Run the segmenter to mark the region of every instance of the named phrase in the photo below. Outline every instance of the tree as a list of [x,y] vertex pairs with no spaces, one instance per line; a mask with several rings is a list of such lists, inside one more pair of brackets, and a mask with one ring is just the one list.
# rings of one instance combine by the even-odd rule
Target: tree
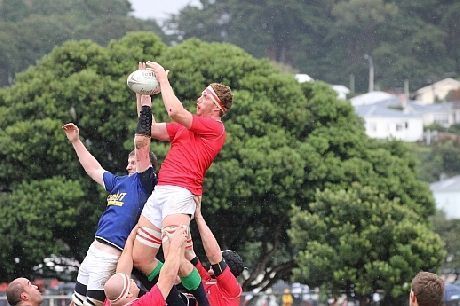
[[[103,201],[103,192],[86,177],[59,127],[64,122],[73,121],[80,126],[81,134],[93,155],[109,170],[123,169],[126,157],[132,146],[132,136],[136,121],[134,99],[124,83],[137,61],[155,59],[171,71],[169,75],[176,94],[186,107],[192,110],[198,95],[208,83],[221,82],[231,86],[235,94],[235,104],[225,120],[228,136],[223,150],[207,173],[204,187],[203,210],[222,247],[241,251],[251,274],[244,282],[244,289],[266,288],[279,278],[288,279],[297,260],[296,252],[288,237],[292,205],[308,211],[310,204],[316,201],[316,191],[345,189],[355,182],[378,189],[389,202],[398,200],[422,220],[435,211],[427,186],[415,179],[414,166],[408,158],[408,150],[398,143],[388,145],[370,141],[365,134],[362,122],[349,103],[339,100],[329,85],[321,82],[300,85],[292,76],[281,72],[265,60],[257,60],[239,48],[228,44],[208,43],[193,39],[168,48],[152,33],[131,33],[122,39],[113,41],[105,48],[87,40],[67,42],[42,59],[36,66],[19,75],[14,86],[0,91],[0,186],[7,200],[26,181],[43,181],[58,174],[67,180],[77,180],[85,196],[79,201],[81,209],[71,213],[79,222],[74,232],[85,241],[90,241],[98,214],[102,207],[94,207]],[[59,256],[73,252],[80,260],[86,247],[71,244],[67,253],[64,242],[56,252]],[[153,112],[159,121],[168,120],[162,103],[155,98]],[[152,147],[162,161],[168,146],[156,142]],[[49,236],[39,242],[44,250],[51,250]],[[38,256],[29,265],[41,263]],[[437,256],[439,250],[433,249],[430,254]],[[2,278],[12,277],[6,273]]]
[[175,32],[177,40],[195,37],[209,41],[221,41],[236,44],[257,57],[265,57],[290,65],[297,70],[333,84],[348,84],[350,74],[355,75],[357,91],[363,91],[367,86],[367,74],[368,66],[363,54],[372,55],[374,60],[376,85],[381,88],[401,89],[404,81],[409,80],[413,89],[432,82],[448,73],[455,74],[458,66],[458,39],[457,30],[458,4],[443,0],[409,1],[356,0],[324,1],[309,1],[291,0],[282,2],[276,1],[202,0],[199,7],[188,6],[169,21],[169,29]]
[[3,241],[1,257],[5,258],[0,278],[5,280],[20,275],[33,274],[33,267],[39,265],[44,257],[52,255],[82,259],[89,243],[93,237],[96,224],[103,207],[105,192],[87,177],[61,129],[63,123],[73,121],[81,126],[81,135],[90,151],[108,171],[124,171],[128,154],[132,149],[132,137],[136,122],[134,95],[126,88],[126,77],[136,66],[137,60],[145,58],[156,58],[165,47],[156,35],[138,32],[130,34],[122,40],[112,42],[109,47],[103,48],[88,40],[67,42],[42,59],[36,66],[19,75],[15,85],[0,91],[0,113],[1,121],[0,144],[1,168],[0,187],[3,203],[0,214],[11,219],[11,223],[3,223],[0,231],[10,234],[11,239]]
[[143,21],[128,15],[132,12],[130,1],[124,0],[93,0],[89,1],[47,0],[36,1],[14,0],[0,1],[0,9],[2,13],[0,17],[0,86],[11,84],[15,78],[15,73],[24,70],[50,51],[56,46],[70,39],[90,39],[103,45],[107,44],[112,39],[120,38],[130,31],[139,30],[153,31],[164,38],[164,34],[157,23],[153,20]]
[[370,187],[364,187],[357,183],[345,189],[327,189],[316,193],[315,201],[307,212],[295,207],[293,214],[293,225],[289,233],[293,242],[299,249],[297,260],[298,265],[294,272],[296,279],[307,282],[312,286],[326,285],[336,295],[344,291],[349,297],[353,292],[362,305],[370,305],[366,302],[376,290],[384,290],[384,305],[402,304],[407,297],[407,285],[419,270],[431,270],[442,262],[444,253],[442,240],[428,228],[426,220],[420,224],[420,216],[397,199],[389,200],[385,194]]
[[457,280],[460,273],[459,266],[460,268],[460,243],[458,239],[460,231],[460,220],[454,219],[446,219],[445,213],[439,209],[436,214],[432,219],[433,223],[433,227],[436,233],[440,235],[445,244],[445,248],[447,253],[446,259],[442,266],[443,273],[450,274],[457,274]]

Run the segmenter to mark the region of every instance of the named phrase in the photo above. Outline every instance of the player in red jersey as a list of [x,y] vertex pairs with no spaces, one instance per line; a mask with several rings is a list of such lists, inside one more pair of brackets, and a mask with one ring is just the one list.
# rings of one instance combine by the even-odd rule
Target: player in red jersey
[[[173,122],[169,123],[152,123],[152,138],[162,141],[169,141],[171,146],[162,164],[158,175],[159,179],[157,186],[145,205],[138,223],[138,230],[133,253],[134,263],[151,281],[157,276],[161,268],[161,263],[157,261],[155,257],[161,244],[163,244],[163,250],[167,255],[169,248],[168,244],[169,236],[180,226],[189,226],[191,218],[195,211],[195,204],[194,197],[202,195],[202,186],[205,174],[224,144],[226,135],[224,126],[222,122],[222,116],[228,112],[232,104],[232,94],[229,87],[221,84],[214,83],[206,87],[197,101],[197,111],[194,115],[184,108],[179,100],[175,95],[167,77],[168,72],[160,65],[154,62],[146,62],[147,68],[153,70],[160,85],[163,102],[169,116]],[[179,272],[183,286],[190,290],[195,290],[201,283],[198,271],[184,258]]]
[[[117,273],[112,276],[104,285],[104,289],[107,299],[107,305],[116,306],[124,306],[128,305],[141,306],[161,306],[166,305],[166,298],[174,285],[185,248],[185,243],[187,239],[187,233],[188,229],[185,227],[179,227],[170,238],[170,251],[167,256],[162,270],[159,275],[158,282],[150,291],[139,297],[140,290],[134,281],[129,276],[132,266],[131,247],[127,247],[121,257],[120,262],[117,268]],[[132,244],[133,237],[127,243]]]
[[201,206],[200,199],[198,199],[195,214],[195,218],[206,255],[211,265],[209,272],[204,268],[192,249],[186,251],[186,256],[197,268],[202,279],[210,306],[227,306],[229,305],[236,306],[240,305],[240,301],[242,289],[236,278],[244,271],[244,265],[242,259],[236,252],[229,250],[222,251],[210,228],[207,226],[206,222],[201,213]]

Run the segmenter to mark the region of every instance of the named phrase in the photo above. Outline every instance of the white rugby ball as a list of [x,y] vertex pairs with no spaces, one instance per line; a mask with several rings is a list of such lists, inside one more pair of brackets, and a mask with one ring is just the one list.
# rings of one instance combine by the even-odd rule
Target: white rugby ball
[[136,70],[129,75],[127,79],[127,86],[134,92],[138,94],[150,95],[160,93],[160,88],[158,80],[157,80],[153,71],[148,69],[144,69],[142,70]]

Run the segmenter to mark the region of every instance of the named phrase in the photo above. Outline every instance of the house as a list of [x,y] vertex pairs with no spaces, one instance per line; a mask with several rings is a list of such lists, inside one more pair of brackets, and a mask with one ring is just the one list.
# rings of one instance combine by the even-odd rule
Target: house
[[450,178],[446,179],[435,182],[429,185],[435,199],[437,208],[444,211],[447,219],[460,219],[460,175]]
[[314,81],[313,77],[312,79],[308,74],[295,74],[295,78],[299,83],[310,82]]
[[398,98],[394,95],[384,92],[379,91],[375,91],[373,92],[367,93],[356,96],[349,100],[354,107],[365,105],[367,105],[374,104],[379,102],[392,101],[397,99]]
[[421,88],[415,92],[415,100],[416,100],[424,104],[429,104],[434,103],[437,101],[444,101],[449,92],[460,88],[460,81],[450,78],[446,78],[442,80]]
[[[336,92],[338,98],[342,100],[346,100],[347,96],[350,92],[349,88],[343,85],[331,85],[332,89]],[[299,83],[310,82],[314,82],[315,80],[307,74],[295,74],[294,77]]]
[[353,97],[350,101],[354,107],[357,114],[364,119],[366,132],[369,137],[380,139],[394,139],[404,141],[423,141],[424,127],[435,124],[448,127],[454,124],[460,124],[460,103],[454,102],[448,102],[429,104],[424,104],[417,101],[409,101],[403,96],[394,95],[383,92],[372,92]]
[[409,104],[413,112],[419,114],[423,118],[423,122],[424,126],[436,124],[444,127],[448,127],[454,124],[460,124],[460,109],[458,103],[448,102],[429,104],[425,105],[418,102],[410,102]]
[[332,85],[332,89],[337,93],[337,97],[342,100],[346,100],[347,98],[347,96],[350,92],[349,88],[343,85]]
[[363,118],[366,133],[369,137],[379,139],[391,139],[412,142],[423,140],[423,120],[421,116],[415,113],[401,110],[401,105],[398,101],[388,100],[387,101],[379,102],[373,104],[357,106],[355,108],[357,115]]

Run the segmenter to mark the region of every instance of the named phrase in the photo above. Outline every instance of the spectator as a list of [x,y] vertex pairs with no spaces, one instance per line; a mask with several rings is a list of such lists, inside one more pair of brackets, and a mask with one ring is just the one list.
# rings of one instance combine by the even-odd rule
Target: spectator
[[444,281],[440,277],[435,274],[427,272],[420,272],[413,278],[412,282],[409,303],[410,306],[443,306],[444,288]]

